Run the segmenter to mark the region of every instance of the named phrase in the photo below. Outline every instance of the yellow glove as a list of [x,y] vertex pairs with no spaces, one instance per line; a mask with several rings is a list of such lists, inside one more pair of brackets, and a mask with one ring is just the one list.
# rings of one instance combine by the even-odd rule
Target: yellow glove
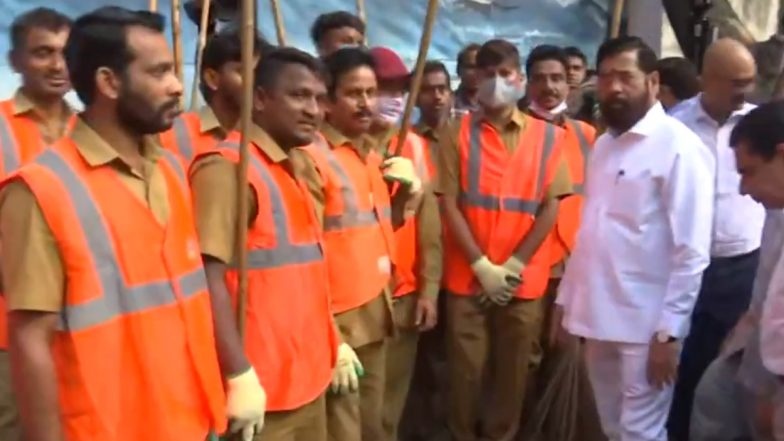
[[521,280],[518,274],[501,265],[492,264],[486,256],[482,257],[470,265],[482,288],[482,293],[480,298],[480,302],[488,300],[499,305],[505,305],[510,301],[515,291]]
[[359,379],[364,373],[363,367],[354,350],[347,343],[343,343],[338,346],[337,362],[333,372],[333,378],[331,384],[331,391],[334,393],[345,393],[358,391],[359,385]]
[[263,428],[266,405],[266,394],[259,381],[252,367],[245,372],[227,380],[227,416],[231,422],[230,433],[241,431],[242,441],[252,441],[254,433],[259,434]]
[[382,166],[384,178],[391,181],[396,181],[409,187],[409,191],[412,195],[420,192],[422,188],[422,184],[420,179],[416,173],[412,161],[406,158],[400,157],[392,157],[385,160]]

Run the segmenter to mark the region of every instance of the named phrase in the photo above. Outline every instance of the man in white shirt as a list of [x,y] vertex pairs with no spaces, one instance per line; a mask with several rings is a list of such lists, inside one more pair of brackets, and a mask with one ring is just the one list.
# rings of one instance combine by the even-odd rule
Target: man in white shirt
[[740,176],[737,172],[733,150],[729,145],[730,134],[740,119],[755,107],[745,99],[753,91],[756,69],[753,56],[743,44],[728,38],[715,41],[707,50],[704,58],[702,74],[703,93],[684,102],[672,115],[696,133],[710,150],[715,161],[714,178],[716,185],[710,263],[703,276],[701,288],[692,318],[690,333],[684,342],[683,350],[668,428],[671,438],[680,441],[689,441],[689,424],[694,393],[702,375],[708,366],[717,356],[722,342],[741,316],[748,308],[759,258],[759,249],[765,214],[764,208],[750,197],[739,193]]
[[[735,156],[738,170],[741,176],[740,188],[742,194],[748,194],[769,209],[784,210],[784,102],[779,101],[766,104],[748,114],[737,126],[733,132],[730,142],[735,148]],[[769,372],[778,377],[778,381],[772,382],[772,395],[775,408],[773,424],[774,440],[784,440],[784,356],[784,257],[780,254],[770,277],[767,293],[761,312],[759,345],[762,363]]]
[[604,430],[610,441],[667,441],[666,421],[670,405],[682,339],[687,335],[691,312],[697,298],[702,274],[709,261],[710,235],[713,216],[713,157],[697,136],[677,120],[667,116],[657,100],[658,84],[655,53],[637,37],[622,37],[604,42],[598,53],[598,95],[608,131],[597,140],[588,168],[582,221],[575,248],[563,279],[557,301],[564,315],[562,322],[568,332],[586,339],[585,357]]

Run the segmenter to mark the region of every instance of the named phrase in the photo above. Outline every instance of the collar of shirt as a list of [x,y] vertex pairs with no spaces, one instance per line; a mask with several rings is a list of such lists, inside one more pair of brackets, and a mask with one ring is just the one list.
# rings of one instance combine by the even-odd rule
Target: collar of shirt
[[[21,88],[15,92],[13,99],[13,112],[14,116],[24,115],[30,113],[36,113],[35,105],[31,99],[25,95]],[[61,101],[66,111],[64,118],[66,120],[73,114],[73,110],[63,98]]]
[[[119,160],[128,165],[121,157],[115,149],[86,123],[79,117],[70,135],[70,137],[75,143],[80,154],[91,167],[99,167],[110,163]],[[155,138],[151,136],[143,137],[142,154],[146,159],[155,162],[162,155],[160,146],[155,142]]]
[[367,135],[363,135],[353,140],[344,135],[332,125],[325,122],[322,126],[321,131],[322,134],[327,141],[332,147],[347,146],[353,149],[363,158],[374,148],[374,142],[371,137]]
[[481,121],[489,124],[499,132],[503,132],[512,129],[518,129],[522,130],[526,125],[526,114],[515,106],[511,116],[508,120],[493,118],[483,114],[478,114]]
[[435,142],[439,142],[439,132],[449,124],[446,122],[442,123],[439,127],[432,127],[427,124],[423,121],[419,121],[418,123],[414,125],[414,131],[424,138],[429,141]]
[[[710,116],[705,109],[702,103],[702,93],[696,96],[687,101],[688,105],[684,106],[682,112],[690,111],[690,110],[694,112],[697,121],[702,122],[708,122],[719,127],[719,123]],[[756,107],[752,104],[744,102],[740,109],[733,111],[727,119],[727,121],[723,124],[733,124],[738,122],[745,115]]]
[[668,117],[661,104],[657,101],[646,113],[645,115],[626,132],[620,134],[609,128],[608,131],[614,138],[618,138],[627,134],[633,134],[645,137],[655,134],[663,119]]
[[251,127],[249,135],[250,141],[263,153],[271,160],[276,163],[280,163],[288,159],[288,155],[280,146],[276,141],[272,139],[266,131],[254,123]]
[[202,134],[213,133],[221,137],[225,137],[227,135],[227,131],[221,126],[220,122],[212,109],[208,104],[199,109],[198,113],[200,133]]
[[480,106],[476,104],[473,104],[465,98],[465,94],[463,89],[459,88],[455,91],[454,98],[454,108],[459,111],[476,111],[480,109]]

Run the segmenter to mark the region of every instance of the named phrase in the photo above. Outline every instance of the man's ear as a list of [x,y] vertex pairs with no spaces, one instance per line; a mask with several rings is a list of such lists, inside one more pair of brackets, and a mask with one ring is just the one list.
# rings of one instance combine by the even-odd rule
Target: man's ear
[[219,86],[219,73],[215,70],[211,68],[205,68],[201,75],[201,80],[204,85],[213,93],[217,91]]
[[253,110],[256,112],[263,112],[267,106],[267,102],[269,97],[267,93],[264,89],[260,87],[255,87],[253,95]]
[[21,73],[21,64],[19,58],[18,51],[13,49],[8,51],[7,57],[9,64],[13,69],[17,73]]
[[109,67],[99,67],[95,73],[95,81],[96,87],[99,93],[113,100],[118,98],[121,90],[121,81],[115,73]]

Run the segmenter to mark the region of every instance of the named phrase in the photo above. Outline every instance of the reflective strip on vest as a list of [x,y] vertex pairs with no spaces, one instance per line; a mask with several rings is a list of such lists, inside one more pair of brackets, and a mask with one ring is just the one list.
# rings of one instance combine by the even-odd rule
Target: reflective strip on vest
[[19,168],[20,164],[19,152],[15,137],[11,128],[10,123],[6,117],[0,114],[0,148],[2,151],[3,166],[0,170],[5,173],[8,174]]
[[190,134],[184,118],[179,117],[174,120],[173,127],[178,151],[185,159],[189,161],[193,158],[194,150],[193,148]]
[[[358,205],[358,196],[353,184],[347,173],[330,149],[326,142],[318,138],[314,145],[324,152],[330,166],[336,173],[341,184],[341,194],[344,204],[343,213],[338,215],[324,215],[324,231],[330,231],[343,230],[343,229],[372,226],[380,221],[377,216],[375,210],[359,210]],[[384,219],[391,219],[391,208],[385,207],[382,213]]]
[[183,183],[187,183],[185,172],[181,162],[173,152],[164,149],[161,149],[162,154],[167,161],[172,167],[177,175]]
[[[321,248],[318,243],[297,245],[290,243],[289,226],[285,216],[286,210],[281,193],[276,182],[265,165],[260,162],[254,155],[249,155],[249,163],[262,179],[268,189],[274,226],[277,240],[277,247],[270,249],[253,249],[248,251],[248,268],[259,270],[281,267],[297,264],[317,262],[323,259]],[[225,148],[239,152],[239,144],[231,142],[219,143],[218,148]]]
[[37,163],[47,168],[57,176],[65,187],[74,206],[82,232],[85,236],[92,261],[96,268],[102,295],[87,302],[75,305],[65,305],[60,316],[59,329],[65,331],[79,331],[106,323],[124,315],[176,304],[177,300],[172,283],[176,282],[180,288],[184,300],[206,289],[206,278],[202,267],[181,276],[175,281],[165,280],[127,287],[106,226],[99,210],[85,185],[77,174],[60,154],[52,150],[47,150],[36,159]]
[[590,144],[587,139],[579,124],[572,120],[567,119],[567,123],[576,134],[583,161],[583,182],[577,183],[573,186],[575,193],[579,194],[583,194],[584,190],[584,182],[586,177],[588,165],[588,158],[590,154]]
[[[480,175],[482,167],[481,144],[481,121],[476,121],[471,124],[470,140],[468,160],[467,189],[461,192],[460,197],[462,203],[472,206],[495,211],[503,207],[504,210],[535,215],[539,207],[539,201],[519,198],[504,198],[501,202],[498,196],[480,193]],[[555,133],[555,127],[546,123],[544,145],[542,153],[535,195],[539,195],[544,184],[546,165],[553,148]]]

